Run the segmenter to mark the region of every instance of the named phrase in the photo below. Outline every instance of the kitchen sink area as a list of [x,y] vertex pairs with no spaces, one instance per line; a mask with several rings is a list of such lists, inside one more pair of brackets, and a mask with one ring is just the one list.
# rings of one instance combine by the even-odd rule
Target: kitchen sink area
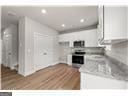
[[80,72],[85,72],[95,75],[104,76],[102,77],[112,78],[114,79],[127,81],[128,80],[127,75],[124,71],[121,70],[119,66],[110,60],[106,56],[100,55],[90,55],[88,56],[87,54],[86,58],[86,62],[80,69],[79,68]]
[[[81,85],[82,86],[84,85],[84,88],[89,88],[93,89],[94,86],[89,85],[93,83],[91,82],[92,80],[94,84],[94,81],[96,85],[96,83],[102,84],[102,87],[99,87],[100,88],[106,89],[107,87],[107,89],[110,88],[112,82],[113,85],[114,83],[118,85],[118,82],[120,87],[120,82],[122,83],[122,82],[124,83],[124,87],[123,85],[124,88],[125,84],[128,80],[128,75],[123,69],[122,71],[122,67],[121,69],[119,65],[118,67],[118,63],[119,63],[121,62],[116,62],[112,60],[107,56],[101,55],[86,55],[85,64],[81,66],[82,67],[78,70],[81,72]],[[102,82],[104,81],[109,82],[108,85],[103,85],[106,84]],[[119,88],[114,86],[115,88],[113,89],[117,89]],[[100,85],[95,86],[98,88],[98,86]],[[91,78],[90,81],[89,78],[90,78]],[[94,77],[89,77],[92,76]],[[82,82],[85,81],[84,83]],[[88,79],[89,81],[88,83]],[[96,80],[97,82],[95,82]],[[83,84],[85,83],[85,85]],[[109,84],[110,82],[110,86]],[[122,86],[123,84],[121,84]],[[81,88],[82,89],[83,89],[82,87]],[[111,81],[108,81],[109,80]]]

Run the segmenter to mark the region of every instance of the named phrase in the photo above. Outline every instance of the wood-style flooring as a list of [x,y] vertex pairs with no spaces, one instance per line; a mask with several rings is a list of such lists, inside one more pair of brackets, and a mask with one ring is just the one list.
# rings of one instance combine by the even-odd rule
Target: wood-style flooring
[[66,65],[68,64],[56,64],[58,65],[51,66],[44,69],[38,71],[34,73],[33,74],[26,77],[24,77],[18,74],[17,73],[15,70],[10,70],[9,68],[2,66],[1,65],[2,79],[2,89],[5,90],[36,90],[67,90],[79,90],[80,88],[80,74],[77,68],[71,68],[73,67]]

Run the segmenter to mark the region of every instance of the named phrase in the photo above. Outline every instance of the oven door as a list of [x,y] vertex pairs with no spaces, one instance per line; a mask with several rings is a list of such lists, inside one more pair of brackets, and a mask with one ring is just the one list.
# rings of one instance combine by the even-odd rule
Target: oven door
[[72,63],[77,64],[84,64],[84,56],[79,56],[73,55],[72,58]]

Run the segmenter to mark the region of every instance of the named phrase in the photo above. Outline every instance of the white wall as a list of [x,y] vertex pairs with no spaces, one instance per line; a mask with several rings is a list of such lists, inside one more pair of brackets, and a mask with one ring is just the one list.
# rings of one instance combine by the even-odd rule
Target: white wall
[[114,58],[115,59],[119,60],[120,62],[124,62],[123,63],[128,65],[128,41],[124,42],[120,42],[122,43],[112,45],[111,50],[110,51],[106,51],[106,54],[109,55],[109,56]]
[[20,50],[19,55],[19,62],[20,66],[19,69],[19,73],[25,76],[30,74],[33,73],[34,67],[34,60],[33,62],[34,58],[33,60],[34,56],[34,32],[36,32],[41,33],[45,35],[49,35],[54,37],[54,49],[53,47],[54,51],[53,54],[54,58],[53,59],[53,63],[58,63],[59,59],[59,54],[57,50],[59,48],[58,43],[58,32],[50,28],[35,21],[27,17],[22,18],[19,22],[19,42],[21,46],[20,45],[19,52]]

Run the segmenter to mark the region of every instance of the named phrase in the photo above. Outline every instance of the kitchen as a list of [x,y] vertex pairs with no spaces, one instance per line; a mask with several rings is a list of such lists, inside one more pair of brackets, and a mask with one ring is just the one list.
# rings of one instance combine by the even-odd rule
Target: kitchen
[[[70,51],[67,56],[67,64],[75,66],[80,67],[79,72],[80,70],[81,82],[81,89],[123,89],[127,88],[127,84],[128,76],[127,71],[128,73],[128,68],[127,64],[128,60],[127,56],[128,52],[128,44],[127,39],[128,35],[127,26],[127,11],[126,7],[120,6],[102,6],[100,7],[99,8],[99,23],[97,28],[89,30],[71,33],[65,34],[60,35],[60,42],[68,42],[70,47],[71,47]],[[64,48],[66,52],[66,47],[64,47]]]
[[[128,52],[128,10],[127,6],[84,6],[62,7],[46,7],[45,10],[40,7],[33,7],[27,6],[23,7],[7,6],[3,6],[2,11],[3,12],[2,17],[4,29],[3,31],[2,38],[9,41],[15,39],[6,39],[10,36],[18,37],[15,48],[16,48],[14,57],[19,57],[15,60],[15,64],[9,64],[4,61],[7,61],[3,59],[2,70],[4,75],[2,79],[3,85],[3,89],[10,89],[11,87],[15,89],[22,89],[21,84],[16,82],[16,81],[10,73],[10,82],[14,79],[16,83],[11,85],[7,87],[7,83],[8,85],[6,74],[9,74],[9,73],[3,71],[9,70],[4,67],[10,67],[9,71],[11,74],[11,70],[17,70],[17,72],[14,76],[18,74],[22,75],[24,79],[17,79],[24,85],[23,89],[29,88],[44,89],[51,88],[51,86],[54,86],[53,88],[61,89],[69,89],[69,90],[73,89],[74,85],[78,83],[79,87],[81,87],[76,90],[83,89],[128,89],[128,60],[127,56]],[[63,83],[59,77],[54,78],[56,82],[57,80],[61,81],[57,85],[51,78],[51,81],[44,81],[43,84],[37,83],[37,81],[33,74],[39,72],[41,73],[38,80],[40,80],[46,78],[45,74],[44,74],[39,71],[46,72],[43,70],[51,69],[59,65],[60,69],[57,67],[55,71],[57,70],[56,75],[61,70],[67,70],[73,75],[74,81],[70,80],[68,81],[69,76],[65,78],[66,85]],[[10,35],[14,32],[14,30],[19,33],[16,35]],[[33,82],[26,81],[29,76]],[[49,88],[45,82],[51,84]],[[11,42],[13,45],[17,38]],[[4,46],[3,51],[7,53],[4,49],[8,46]],[[41,15],[37,12],[41,9]],[[8,52],[9,56],[14,53]],[[71,89],[71,87],[67,88],[68,85],[73,86]],[[61,75],[65,74],[65,71],[63,71]],[[12,33],[7,30],[13,30]],[[39,14],[34,16],[31,14]],[[60,14],[60,15],[56,17],[56,14]],[[72,16],[76,18],[68,18]],[[17,78],[22,78],[18,75]],[[30,86],[25,84],[30,83]],[[41,86],[36,87],[36,84]],[[8,44],[6,41],[4,45]],[[65,85],[64,87],[58,85]],[[33,12],[29,11],[33,9]],[[9,23],[7,27],[6,23]],[[6,57],[3,52],[3,56]],[[26,10],[26,13],[23,11]],[[53,72],[49,72],[50,74]],[[59,86],[58,88],[56,86]]]

